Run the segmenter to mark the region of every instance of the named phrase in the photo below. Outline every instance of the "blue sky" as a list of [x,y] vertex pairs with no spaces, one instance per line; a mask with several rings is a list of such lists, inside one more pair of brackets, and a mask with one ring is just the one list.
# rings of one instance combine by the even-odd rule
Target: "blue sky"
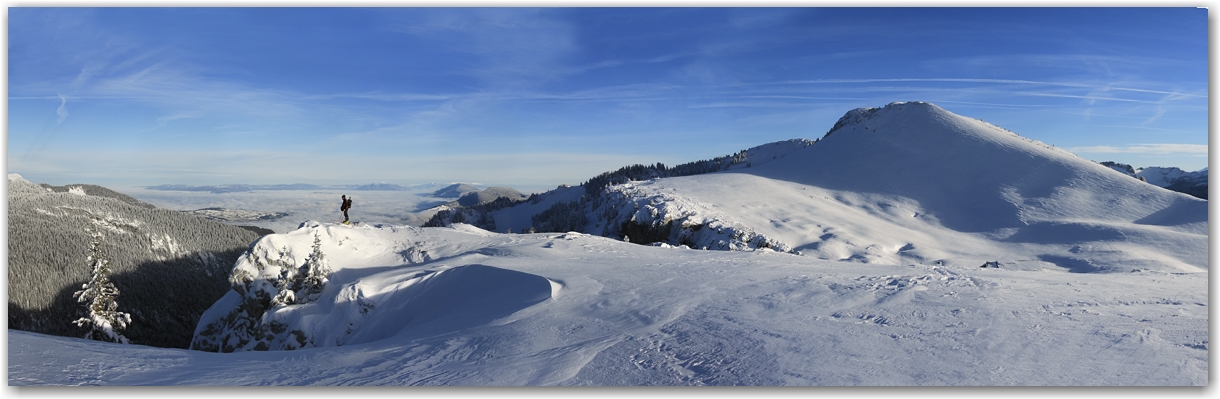
[[1091,159],[1196,170],[1207,166],[1208,23],[1206,10],[1190,8],[1035,9],[725,8],[32,8],[8,8],[8,170],[36,182],[126,185],[256,183],[478,182],[538,190],[579,183],[599,173],[634,163],[679,163],[710,158],[781,139],[821,137],[847,110],[899,101],[930,101],[957,114],[978,118]]

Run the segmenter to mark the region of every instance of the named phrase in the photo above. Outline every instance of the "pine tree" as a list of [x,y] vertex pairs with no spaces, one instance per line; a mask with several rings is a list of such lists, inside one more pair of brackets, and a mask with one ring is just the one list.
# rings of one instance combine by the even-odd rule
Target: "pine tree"
[[320,248],[321,244],[319,236],[315,234],[314,242],[311,254],[309,255],[299,271],[299,275],[302,279],[301,284],[301,289],[295,294],[297,303],[306,303],[315,300],[321,293],[328,281],[331,271],[323,253]]
[[82,285],[82,289],[74,293],[73,297],[82,303],[89,303],[86,307],[86,316],[76,320],[72,324],[90,329],[84,337],[89,339],[121,343],[129,343],[128,339],[119,333],[131,322],[130,314],[117,311],[117,298],[119,291],[108,278],[111,271],[109,265],[110,261],[101,247],[103,235],[96,227],[90,230],[93,239],[87,261],[91,264],[93,269],[90,281]]
[[297,268],[289,264],[281,265],[281,273],[279,278],[274,284],[279,290],[276,296],[272,299],[271,306],[291,305],[296,302],[295,292],[301,288],[302,280],[302,276]]

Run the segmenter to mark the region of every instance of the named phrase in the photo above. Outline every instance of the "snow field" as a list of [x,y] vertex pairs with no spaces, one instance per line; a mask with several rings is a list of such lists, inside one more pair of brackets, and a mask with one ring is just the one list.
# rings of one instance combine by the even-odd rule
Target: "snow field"
[[[280,351],[221,354],[114,345],[10,331],[10,375],[10,384],[225,385],[1065,385],[1207,385],[1207,274],[1146,271],[1127,273],[1071,273],[1055,269],[1032,271],[972,267],[844,263],[773,252],[724,252],[642,246],[580,233],[508,235],[485,232],[465,226],[422,229],[387,226],[312,225],[268,241],[306,254],[314,232],[325,232],[323,248],[335,271],[321,299],[305,306],[332,306],[330,318],[288,317],[301,328],[349,337],[347,341],[316,340],[343,345]],[[410,247],[426,249],[431,259],[415,264],[401,254]],[[351,299],[355,291],[378,304],[362,315]],[[338,334],[347,320],[361,320],[350,334]]]

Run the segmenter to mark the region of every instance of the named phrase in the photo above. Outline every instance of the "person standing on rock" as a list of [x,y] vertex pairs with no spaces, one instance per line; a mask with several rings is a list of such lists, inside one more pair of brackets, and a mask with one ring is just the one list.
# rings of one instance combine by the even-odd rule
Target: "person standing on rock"
[[351,207],[352,203],[351,199],[347,198],[345,195],[341,195],[341,206],[340,208],[343,213],[345,219],[343,224],[349,224],[349,220],[348,211]]

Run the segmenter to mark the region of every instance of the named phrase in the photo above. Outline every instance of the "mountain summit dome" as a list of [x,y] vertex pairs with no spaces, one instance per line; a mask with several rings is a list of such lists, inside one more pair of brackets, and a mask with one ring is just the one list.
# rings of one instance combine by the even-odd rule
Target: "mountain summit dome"
[[1023,226],[1040,217],[1053,215],[1114,221],[1140,220],[1163,207],[1182,201],[1182,196],[1145,184],[1075,155],[982,121],[956,115],[929,102],[890,103],[882,108],[865,108],[849,111],[818,145],[750,172],[757,175],[838,190],[899,195],[913,199],[936,214],[943,224],[958,231],[979,232]]

